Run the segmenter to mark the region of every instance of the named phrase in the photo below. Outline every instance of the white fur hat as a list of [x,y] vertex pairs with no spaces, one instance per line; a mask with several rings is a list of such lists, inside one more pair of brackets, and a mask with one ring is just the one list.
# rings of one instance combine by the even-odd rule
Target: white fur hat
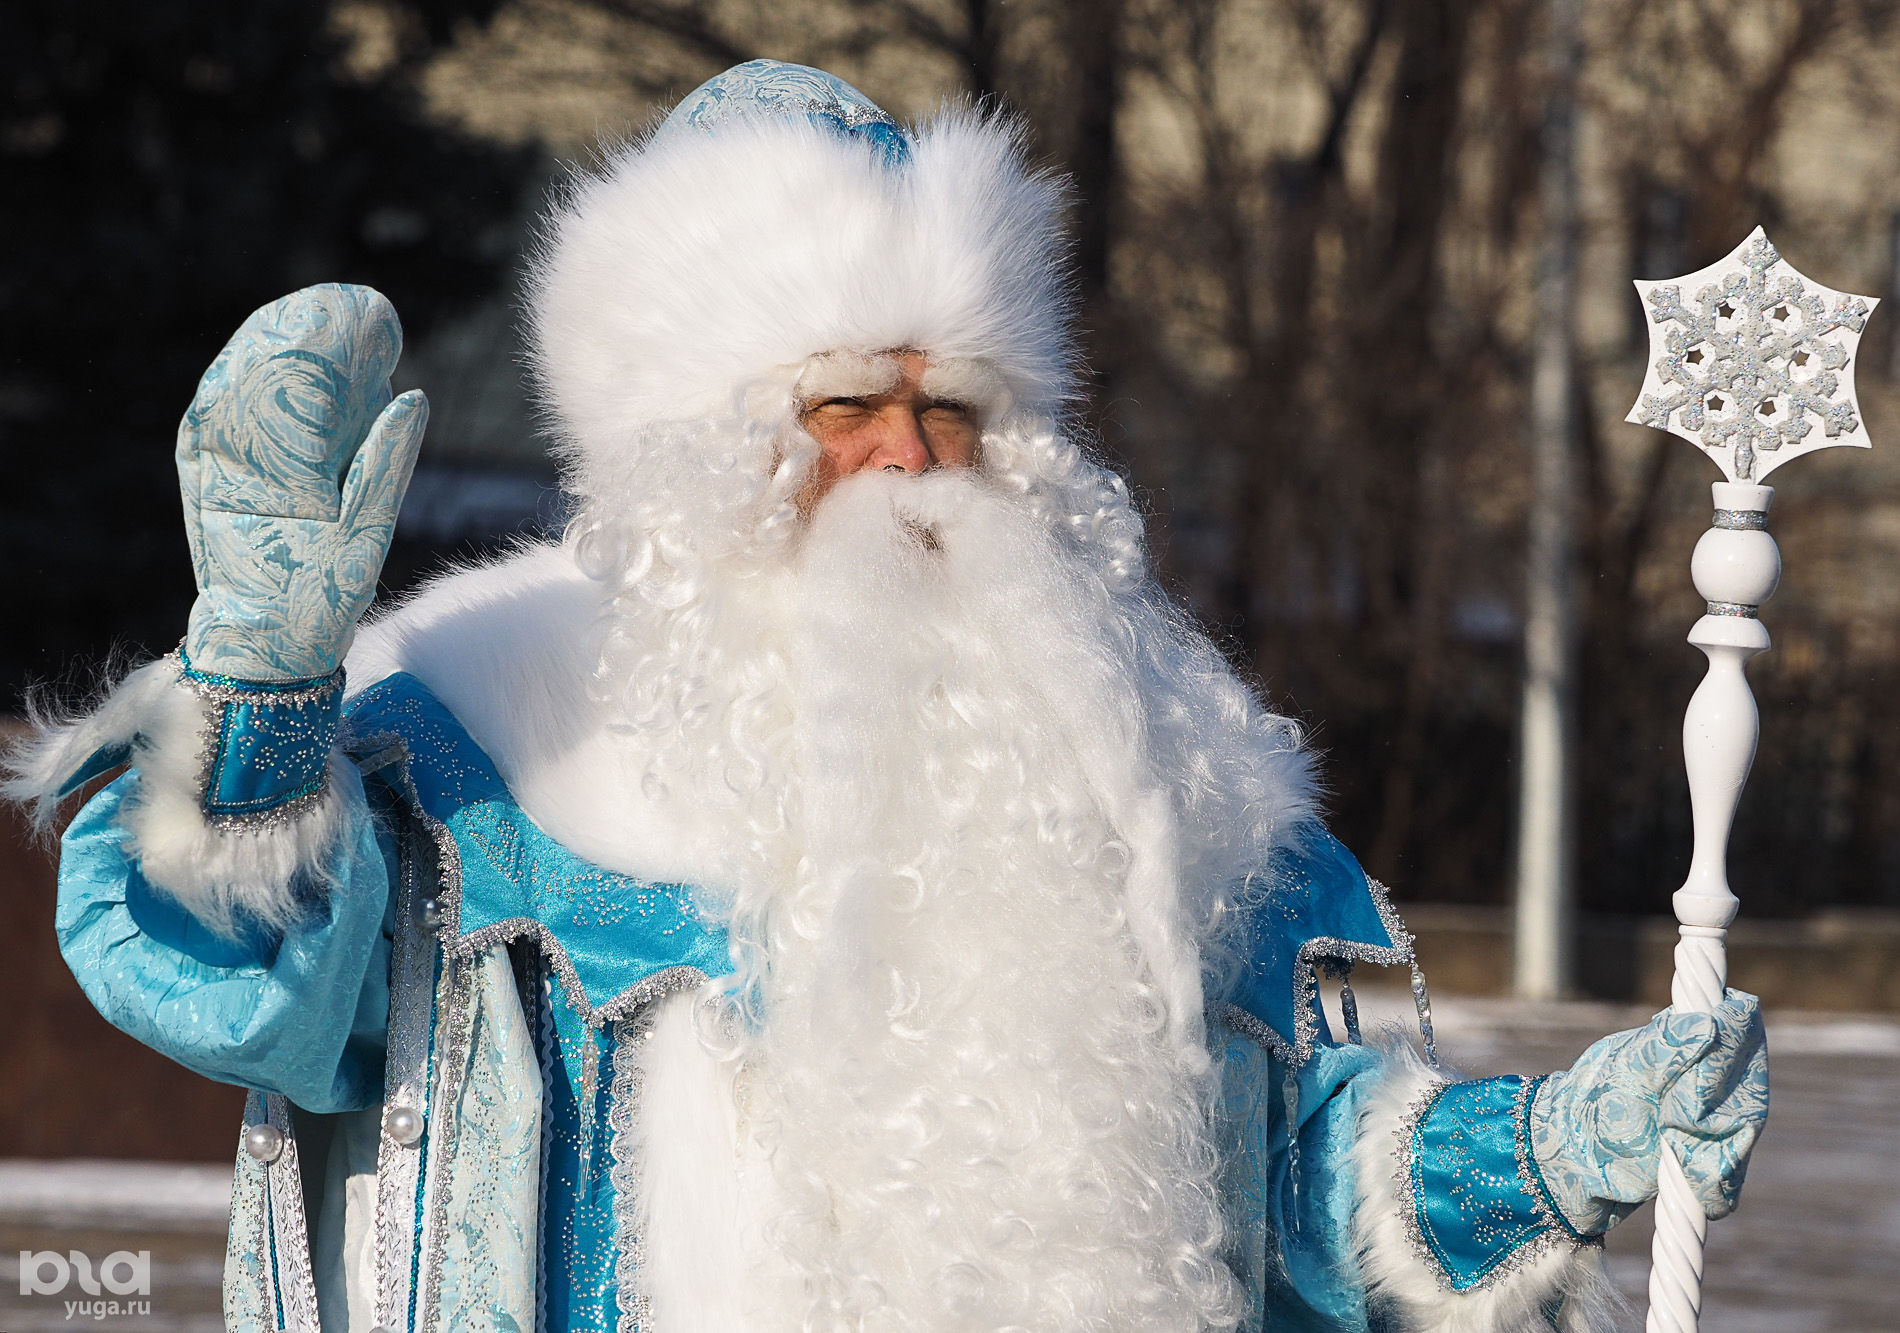
[[1061,181],[1027,166],[1018,124],[968,108],[946,109],[908,133],[849,85],[816,70],[757,60],[725,72],[686,98],[657,130],[612,156],[602,173],[577,179],[545,227],[530,279],[531,361],[566,452],[583,458],[617,454],[657,423],[760,409],[755,393],[765,389],[784,410],[802,366],[819,353],[917,349],[937,358],[978,358],[1000,373],[1017,408],[1053,413],[1075,391],[1077,373]]

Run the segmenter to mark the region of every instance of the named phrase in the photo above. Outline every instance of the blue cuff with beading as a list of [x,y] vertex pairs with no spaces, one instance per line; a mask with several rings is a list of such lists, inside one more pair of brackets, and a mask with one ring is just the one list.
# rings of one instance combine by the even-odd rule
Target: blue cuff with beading
[[1576,1231],[1557,1208],[1531,1150],[1528,1122],[1529,1106],[1543,1078],[1507,1077],[1439,1085],[1416,1103],[1400,1133],[1400,1207],[1413,1247],[1443,1287],[1460,1292],[1489,1287],[1557,1244],[1593,1242]]
[[203,749],[200,804],[207,821],[226,829],[255,828],[287,820],[319,801],[326,787],[330,753],[340,725],[344,675],[342,667],[324,677],[292,682],[250,682],[194,669],[181,646],[179,681],[210,704]]

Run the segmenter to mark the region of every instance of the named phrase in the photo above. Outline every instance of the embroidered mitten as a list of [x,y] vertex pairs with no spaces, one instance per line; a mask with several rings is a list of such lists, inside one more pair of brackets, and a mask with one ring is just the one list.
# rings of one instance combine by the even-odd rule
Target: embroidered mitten
[[427,421],[427,400],[416,390],[391,400],[389,378],[401,351],[401,329],[390,302],[370,288],[331,284],[304,289],[263,307],[246,320],[208,369],[179,428],[176,456],[186,527],[199,591],[184,647],[196,670],[249,682],[308,681],[335,672],[356,621],[371,601]]
[[340,711],[343,657],[356,623],[373,597],[427,422],[427,402],[418,390],[392,400],[389,378],[401,351],[401,329],[390,302],[370,288],[332,284],[303,289],[258,310],[243,323],[205,374],[179,428],[176,456],[187,534],[199,591],[180,652],[179,679],[211,708],[200,792],[203,815],[219,828],[238,829],[286,820],[322,797]]
[[1614,1034],[1591,1046],[1570,1070],[1551,1076],[1538,1089],[1529,1114],[1532,1145],[1539,1168],[1565,1218],[1581,1234],[1600,1234],[1658,1191],[1659,1153],[1674,1152],[1708,1217],[1719,1218],[1735,1209],[1751,1150],[1768,1116],[1768,1077],[1766,1045],[1756,997],[1730,989],[1714,1014],[1679,1013],[1667,1008],[1644,1027]]

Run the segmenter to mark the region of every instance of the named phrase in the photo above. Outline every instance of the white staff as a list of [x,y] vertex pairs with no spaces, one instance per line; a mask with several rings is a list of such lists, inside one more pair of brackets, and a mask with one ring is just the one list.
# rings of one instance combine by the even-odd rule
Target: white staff
[[[1672,901],[1680,924],[1671,999],[1678,1011],[1713,1012],[1726,987],[1725,936],[1740,904],[1727,883],[1726,851],[1734,813],[1757,747],[1760,722],[1743,666],[1771,643],[1757,612],[1779,583],[1780,552],[1765,527],[1773,489],[1760,483],[1775,467],[1811,450],[1841,445],[1870,448],[1853,389],[1853,355],[1874,299],[1834,291],[1809,281],[1787,264],[1759,227],[1721,262],[1672,281],[1635,283],[1650,313],[1652,359],[1638,402],[1626,419],[1688,438],[1717,463],[1728,480],[1713,484],[1715,515],[1692,557],[1692,578],[1708,607],[1687,638],[1708,657],[1708,669],[1684,716],[1684,751],[1692,801],[1695,846],[1687,879]],[[1646,1329],[1651,1333],[1693,1333],[1698,1328],[1707,1220],[1673,1154],[1662,1155]]]

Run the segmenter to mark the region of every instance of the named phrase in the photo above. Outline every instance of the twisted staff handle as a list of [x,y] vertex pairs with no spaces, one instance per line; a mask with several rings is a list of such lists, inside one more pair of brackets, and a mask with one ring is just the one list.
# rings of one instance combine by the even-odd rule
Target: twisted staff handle
[[[1671,999],[1678,1012],[1711,1012],[1720,1004],[1726,987],[1726,934],[1740,904],[1727,882],[1727,847],[1737,805],[1755,755],[1759,733],[1758,710],[1743,669],[1750,658],[1770,647],[1770,635],[1756,614],[1778,585],[1781,557],[1765,523],[1774,488],[1754,484],[1714,483],[1714,522],[1696,546],[1691,566],[1693,581],[1709,607],[1687,637],[1708,658],[1708,668],[1685,713],[1683,739],[1694,826],[1694,850],[1687,880],[1671,899],[1680,925]],[[1698,1328],[1707,1219],[1674,1154],[1665,1152],[1661,1159],[1649,1292],[1648,1333],[1694,1333]]]
[[[1748,660],[1771,645],[1757,612],[1779,581],[1780,557],[1765,524],[1773,490],[1760,482],[1778,466],[1815,449],[1839,446],[1870,447],[1853,388],[1853,356],[1866,319],[1877,301],[1820,286],[1792,269],[1759,227],[1723,260],[1679,279],[1635,284],[1650,314],[1652,360],[1630,421],[1668,431],[1696,444],[1727,477],[1713,487],[1715,515],[1692,558],[1692,576],[1708,607],[1687,638],[1708,657],[1708,669],[1684,716],[1684,750],[1694,819],[1694,850],[1687,880],[1672,900],[1680,925],[1671,1000],[1679,1012],[1711,1012],[1720,1004],[1726,987],[1725,939],[1739,905],[1727,882],[1726,855],[1734,814],[1758,745],[1759,716],[1743,670]],[[1647,1333],[1697,1333],[1708,1221],[1673,1153],[1661,1158]]]

